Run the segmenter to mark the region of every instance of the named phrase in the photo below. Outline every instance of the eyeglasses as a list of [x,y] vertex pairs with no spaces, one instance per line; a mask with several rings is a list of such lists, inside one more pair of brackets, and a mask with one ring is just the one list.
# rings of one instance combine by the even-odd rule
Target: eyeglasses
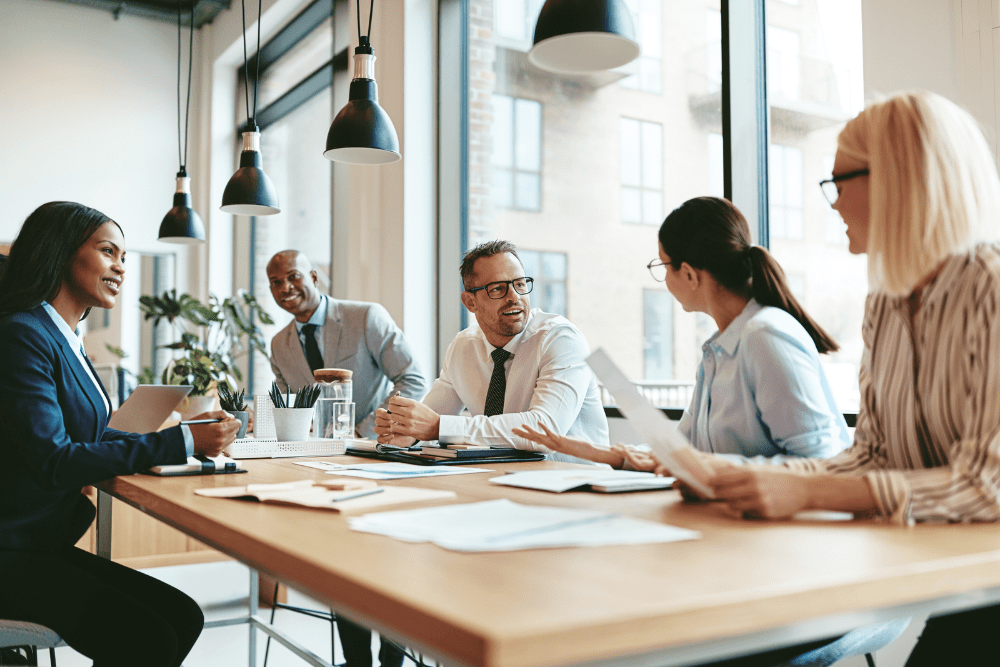
[[487,296],[491,299],[497,300],[506,297],[508,293],[508,286],[512,286],[517,294],[526,295],[532,291],[533,281],[533,277],[523,277],[511,280],[491,282],[484,286],[468,289],[466,291],[472,294],[485,289]]
[[647,268],[654,279],[658,282],[665,282],[667,271],[667,266],[660,259],[654,259],[647,264]]
[[819,184],[824,195],[828,202],[832,206],[837,202],[840,193],[837,187],[837,183],[849,180],[857,177],[869,175],[869,169],[865,168],[838,175],[834,175],[829,179],[822,180]]

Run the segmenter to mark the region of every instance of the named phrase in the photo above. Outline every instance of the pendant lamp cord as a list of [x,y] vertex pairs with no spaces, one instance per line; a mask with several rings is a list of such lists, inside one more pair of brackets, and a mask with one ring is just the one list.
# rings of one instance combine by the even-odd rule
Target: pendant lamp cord
[[370,41],[373,9],[374,0],[371,0],[369,15],[368,30],[368,34],[362,37],[361,30],[360,0],[357,0],[357,15],[358,27],[359,45],[369,45]]
[[253,112],[251,113],[249,97],[248,60],[246,46],[246,30],[245,7],[245,0],[241,0],[241,8],[243,27],[244,67],[245,91],[247,114],[249,120],[249,124],[256,127],[257,94],[259,86],[259,75],[261,32],[261,20],[262,0],[258,0],[258,19],[257,42],[257,51],[255,57],[255,82],[253,100]]
[[178,153],[180,168],[180,172],[186,173],[186,167],[191,91],[191,84],[193,68],[193,44],[194,22],[194,4],[191,5],[191,18],[189,42],[189,64],[186,108],[184,117],[183,150],[182,150],[181,127],[181,59],[182,46],[181,27],[182,23],[181,14],[182,0],[178,0],[178,68],[177,91],[178,137]]

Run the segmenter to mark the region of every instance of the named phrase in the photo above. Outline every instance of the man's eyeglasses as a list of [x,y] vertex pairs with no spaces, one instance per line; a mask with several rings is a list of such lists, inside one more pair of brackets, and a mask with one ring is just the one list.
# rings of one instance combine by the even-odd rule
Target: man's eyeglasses
[[654,259],[647,264],[647,268],[654,279],[658,282],[665,282],[667,271],[667,266],[659,259]]
[[484,289],[488,297],[495,300],[501,299],[507,296],[508,292],[508,286],[512,286],[517,294],[526,295],[532,291],[533,281],[533,277],[523,277],[511,280],[491,282],[484,286],[469,289],[465,291],[473,294]]
[[865,168],[838,175],[834,175],[829,179],[822,180],[819,184],[824,195],[828,202],[832,207],[837,201],[840,194],[836,184],[848,180],[858,177],[869,175],[869,169]]

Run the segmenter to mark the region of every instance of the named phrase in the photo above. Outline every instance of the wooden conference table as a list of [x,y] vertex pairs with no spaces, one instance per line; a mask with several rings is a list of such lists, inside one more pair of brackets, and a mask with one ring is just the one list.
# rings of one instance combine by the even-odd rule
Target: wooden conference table
[[[250,474],[164,478],[137,475],[107,480],[98,488],[252,567],[268,573],[357,620],[447,664],[474,667],[524,667],[584,664],[683,665],[834,635],[863,624],[903,616],[971,608],[1000,601],[1000,525],[931,525],[901,527],[872,522],[749,522],[730,517],[719,504],[684,504],[675,491],[606,495],[582,492],[551,494],[489,484],[490,474],[472,474],[380,483],[455,490],[458,503],[506,497],[521,503],[600,509],[702,531],[700,540],[666,544],[536,550],[469,555],[349,530],[344,517],[330,512],[200,497],[191,492],[195,488],[325,477],[322,472],[279,460],[244,461]],[[99,542],[109,539],[110,501],[99,496]],[[567,464],[540,462],[480,466],[496,470],[562,468]]]

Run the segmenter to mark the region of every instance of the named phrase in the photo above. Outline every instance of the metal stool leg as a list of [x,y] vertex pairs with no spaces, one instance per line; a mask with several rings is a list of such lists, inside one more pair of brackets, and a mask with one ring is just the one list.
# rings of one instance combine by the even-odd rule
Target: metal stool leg
[[50,661],[51,667],[56,667],[56,661],[55,650],[54,646],[49,648],[50,656]]
[[865,656],[867,663],[868,667],[876,667],[873,654],[869,653],[866,653]]
[[[277,601],[279,584],[276,580],[272,598],[272,609],[269,623],[273,626],[276,611],[278,607]],[[271,636],[268,634],[266,642],[265,654],[264,658],[263,667],[267,667],[267,662],[271,640]]]

